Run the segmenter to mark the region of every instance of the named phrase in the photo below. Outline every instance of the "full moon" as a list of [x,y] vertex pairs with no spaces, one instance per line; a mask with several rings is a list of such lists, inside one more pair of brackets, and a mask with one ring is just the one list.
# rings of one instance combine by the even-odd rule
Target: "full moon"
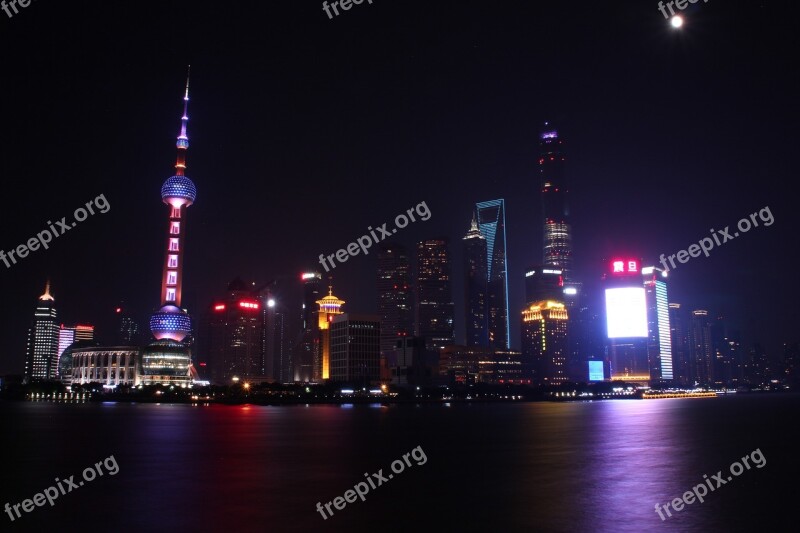
[[671,25],[675,28],[679,28],[683,25],[683,21],[684,22],[682,17],[678,15],[675,16],[671,18]]

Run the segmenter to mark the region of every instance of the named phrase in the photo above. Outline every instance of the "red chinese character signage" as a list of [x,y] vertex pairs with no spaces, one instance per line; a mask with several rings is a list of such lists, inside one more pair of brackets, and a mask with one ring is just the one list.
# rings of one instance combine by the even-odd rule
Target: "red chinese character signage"
[[627,275],[639,273],[639,261],[635,259],[616,259],[611,262],[611,272],[615,275]]

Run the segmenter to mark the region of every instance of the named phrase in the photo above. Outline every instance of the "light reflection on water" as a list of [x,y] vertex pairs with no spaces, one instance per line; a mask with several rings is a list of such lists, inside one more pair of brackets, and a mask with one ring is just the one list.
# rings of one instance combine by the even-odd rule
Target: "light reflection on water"
[[[70,475],[113,453],[120,466],[120,474],[93,482],[70,496],[70,503],[39,509],[24,518],[32,529],[56,523],[71,529],[89,512],[97,524],[114,523],[114,531],[220,530],[263,531],[267,523],[276,531],[328,528],[361,531],[380,523],[383,530],[400,531],[435,521],[443,512],[455,529],[470,531],[724,531],[763,525],[781,515],[792,492],[775,489],[798,472],[795,422],[800,413],[797,395],[740,398],[552,403],[417,405],[366,405],[234,406],[210,405],[198,410],[191,405],[147,404],[0,404],[0,415],[14,434],[2,489],[6,501],[20,502],[47,487],[55,476]],[[747,471],[717,492],[661,523],[653,507],[676,497],[758,447],[769,463],[763,469]],[[430,459],[425,465],[409,469],[324,522],[315,509],[316,502],[329,502],[364,479],[364,474],[383,469],[419,445]],[[137,512],[118,513],[118,501]]]

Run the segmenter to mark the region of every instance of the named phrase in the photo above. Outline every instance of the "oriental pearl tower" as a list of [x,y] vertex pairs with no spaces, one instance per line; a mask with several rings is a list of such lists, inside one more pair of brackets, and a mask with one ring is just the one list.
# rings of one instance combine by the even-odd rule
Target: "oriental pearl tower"
[[191,380],[193,372],[189,347],[181,342],[192,332],[190,316],[181,308],[182,276],[185,242],[185,220],[187,208],[195,202],[197,188],[185,174],[186,164],[186,154],[189,144],[187,133],[189,90],[189,77],[187,77],[180,134],[177,139],[177,157],[174,175],[166,180],[161,188],[162,201],[169,206],[169,214],[161,286],[161,308],[150,317],[150,329],[156,341],[144,348],[142,356],[142,380],[144,384],[169,383],[185,384]]

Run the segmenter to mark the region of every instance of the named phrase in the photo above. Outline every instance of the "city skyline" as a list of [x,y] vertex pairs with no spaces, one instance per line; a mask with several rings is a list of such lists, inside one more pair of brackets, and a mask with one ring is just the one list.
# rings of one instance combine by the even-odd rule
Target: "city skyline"
[[[0,417],[11,427],[0,511],[8,531],[263,531],[417,530],[446,521],[453,530],[627,533],[792,530],[790,475],[799,469],[792,423],[800,412],[800,302],[791,277],[800,257],[793,231],[800,226],[794,195],[798,79],[796,18],[800,3],[699,1],[554,2],[457,0],[319,0],[308,2],[63,2],[0,0],[0,43],[5,51],[0,106],[0,172],[5,194],[0,216]],[[438,487],[433,506],[427,488]]]
[[[3,313],[8,332],[1,346],[0,373],[18,373],[24,358],[26,330],[43,280],[49,277],[57,287],[63,323],[95,323],[100,341],[117,328],[113,311],[122,299],[141,327],[154,308],[151,294],[163,256],[153,236],[161,235],[163,214],[152,195],[172,154],[165,142],[174,135],[176,88],[184,84],[185,64],[193,64],[194,180],[201,186],[204,200],[193,208],[187,240],[184,307],[198,314],[233,277],[263,281],[314,269],[319,252],[338,248],[411,203],[426,200],[434,216],[423,225],[412,225],[390,239],[411,249],[417,241],[445,234],[454,242],[462,237],[473,203],[484,198],[505,198],[508,230],[510,346],[519,350],[518,311],[524,306],[523,269],[542,260],[537,164],[541,124],[550,120],[569,141],[568,179],[577,273],[588,284],[611,255],[630,252],[655,265],[660,254],[679,250],[764,205],[770,205],[777,222],[677,269],[671,279],[670,301],[724,315],[742,332],[744,344],[763,343],[773,358],[790,338],[798,312],[790,297],[777,291],[775,319],[766,317],[749,304],[774,291],[762,270],[788,268],[797,252],[788,246],[795,217],[779,184],[791,174],[783,158],[743,159],[729,154],[788,153],[789,136],[780,124],[764,130],[764,118],[778,116],[774,96],[758,98],[747,92],[748,105],[733,119],[729,113],[743,97],[743,88],[726,83],[732,75],[709,77],[703,67],[712,57],[726,68],[739,68],[743,53],[771,64],[779,61],[753,48],[734,57],[715,41],[702,50],[688,25],[683,38],[657,23],[629,26],[613,38],[618,45],[645,36],[659,58],[677,54],[681,62],[639,60],[642,70],[616,95],[601,91],[605,79],[622,78],[623,68],[601,61],[607,72],[587,87],[598,87],[598,96],[580,87],[586,76],[579,70],[565,70],[532,51],[526,67],[491,82],[485,97],[470,88],[464,101],[495,106],[497,113],[476,117],[477,138],[447,130],[453,141],[428,152],[431,139],[445,134],[439,123],[461,124],[468,116],[437,93],[426,101],[411,87],[390,84],[389,67],[369,68],[382,90],[364,99],[365,124],[344,121],[343,110],[319,102],[307,108],[324,127],[306,132],[280,102],[299,108],[309,103],[293,81],[296,66],[253,62],[249,53],[222,65],[198,51],[193,58],[173,49],[153,63],[116,47],[91,51],[81,65],[115,56],[131,65],[78,80],[85,93],[43,91],[51,70],[41,57],[9,58],[11,72],[30,72],[26,82],[9,90],[17,105],[6,114],[8,126],[22,132],[31,120],[59,132],[72,123],[78,128],[66,144],[53,146],[40,171],[61,177],[37,200],[22,197],[4,212],[4,247],[8,249],[97,194],[104,193],[113,207],[100,221],[91,219],[2,273],[0,283],[11,304]],[[522,58],[519,51],[491,66],[515,33],[504,36],[498,18],[485,20],[492,39],[475,36],[467,26],[418,65],[410,61],[402,45],[381,39],[372,26],[358,29],[393,52],[390,63],[412,73],[452,54],[457,60],[449,72],[456,78],[498,72]],[[337,290],[353,311],[375,313],[376,289],[360,282],[374,275],[376,254],[355,257],[335,270]],[[717,95],[711,107],[689,97],[679,107],[659,102],[655,95],[682,91],[682,85],[668,81],[675,72],[694,76]],[[589,51],[602,31],[588,24],[585,37],[573,31],[565,52]],[[741,20],[734,8],[718,7],[712,30],[725,34]],[[23,156],[2,161],[4,175],[33,179]],[[401,123],[402,151],[371,134]],[[327,135],[337,123],[361,142],[331,145]],[[341,43],[334,45],[357,65],[371,65],[369,56]],[[344,206],[322,232],[310,214],[328,212],[332,205]],[[453,268],[453,296],[457,310],[463,307],[461,268]],[[34,139],[4,137],[4,145],[26,154]],[[376,20],[410,16],[404,9],[371,10]],[[340,30],[320,23],[319,42],[337,41]],[[41,11],[38,23],[57,25],[62,8]],[[8,29],[20,37],[32,19],[29,11]],[[370,187],[346,194],[338,184],[350,183],[352,175]],[[745,197],[733,184],[748,183],[756,176],[767,176]],[[540,85],[537,80],[560,73],[562,91]],[[270,95],[254,107],[250,95],[254,87],[269,87]],[[562,36],[536,22],[537,42]],[[318,163],[295,155],[312,145],[319,146]],[[465,338],[461,315],[456,313],[456,341]],[[413,127],[399,119],[409,113],[423,121]],[[760,25],[776,15],[768,10],[756,13]],[[340,97],[344,88],[332,81],[325,86]],[[181,17],[177,6],[165,6],[167,16]],[[566,11],[562,6],[548,6],[548,17]],[[112,180],[104,170],[125,163]],[[452,265],[461,265],[460,250],[453,248]],[[74,114],[73,100],[90,112]],[[106,135],[106,124],[117,124],[114,136]],[[352,150],[360,155],[361,166],[352,164]],[[57,72],[73,79],[70,70],[59,66]],[[331,57],[322,71],[339,66]],[[631,8],[646,20],[646,8]],[[335,25],[359,23],[342,17]],[[390,109],[379,121],[376,109]],[[474,7],[452,17],[468,17]],[[36,102],[51,101],[46,112]]]
[[[180,298],[180,293],[168,293],[167,285],[176,285],[180,286],[179,278],[170,280],[169,276],[171,273],[169,269],[176,267],[170,261],[174,262],[172,257],[166,253],[164,276],[162,280],[162,301],[168,302],[170,301],[175,302],[175,300]],[[182,156],[182,152],[188,147],[188,138],[186,138],[186,122],[188,119],[185,109],[182,118],[181,135],[180,133],[178,142],[179,156],[176,166],[178,176],[182,175],[183,170],[185,167],[185,156]],[[460,304],[461,311],[456,310],[453,314],[455,321],[459,329],[463,328],[466,324],[459,324],[459,317],[464,317],[467,305],[467,299],[464,299]],[[494,208],[495,204],[500,206],[500,213],[505,213],[502,204],[502,200],[497,201],[477,203],[478,208]],[[404,249],[403,245],[396,242],[392,242],[381,246],[382,249],[390,248],[391,249]],[[451,253],[448,258],[449,267],[451,271],[458,271],[458,265],[454,265]],[[590,284],[599,282],[602,277],[599,272],[595,272],[594,279],[590,279]],[[708,370],[704,373],[701,371],[695,371],[694,374],[702,378],[708,376]],[[283,304],[290,308],[301,302],[284,301]],[[172,216],[168,232],[173,233],[175,223]],[[770,357],[774,360],[780,360],[781,353],[775,353]],[[456,345],[461,344],[461,339],[457,336],[453,338]],[[311,374],[314,379],[319,379],[319,372],[315,372]],[[190,315],[198,314],[201,310],[190,310]],[[446,246],[449,254],[452,242],[447,242]],[[187,92],[184,101],[188,103],[188,81],[187,84]],[[785,339],[781,339],[781,345],[785,342],[790,342],[789,338]],[[557,265],[551,261],[548,266],[552,268]],[[511,340],[512,348],[516,348],[516,343]],[[547,247],[545,244],[545,258],[547,258]],[[412,291],[416,278],[414,277],[412,281]],[[318,274],[314,274],[315,279],[322,276]],[[314,364],[321,366],[321,360]],[[308,275],[303,273],[301,277],[305,278]],[[703,305],[698,305],[694,307],[708,307]],[[474,218],[476,211],[473,214],[473,225],[475,222]],[[119,308],[115,308],[115,312],[119,313]],[[676,303],[671,298],[669,303]],[[89,321],[94,321],[96,318],[90,318]],[[208,354],[201,354],[205,357],[208,357]],[[574,275],[571,280],[576,281]],[[718,317],[721,317],[720,313],[716,313]],[[487,332],[488,330],[488,318],[487,316]],[[452,285],[452,276],[449,284]],[[369,308],[366,313],[372,312]],[[545,238],[547,235],[547,230],[545,230]],[[546,238],[542,241],[546,243]],[[321,358],[321,353],[317,355]],[[487,259],[488,257],[488,249],[487,251]],[[679,306],[680,302],[676,302]],[[168,246],[171,244],[168,241]],[[378,271],[381,269],[378,266]],[[469,340],[466,344],[469,345]],[[711,359],[709,354],[708,359]],[[500,226],[504,228],[505,225]],[[415,321],[412,325],[416,323]],[[523,346],[524,348],[524,339]],[[488,286],[487,291],[488,294]]]

